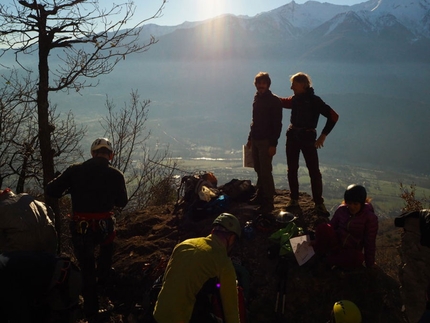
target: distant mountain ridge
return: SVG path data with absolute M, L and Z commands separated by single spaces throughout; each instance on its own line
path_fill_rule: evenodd
M 293 1 L 273 10 L 261 13 L 253 17 L 225 15 L 199 22 L 182 24 L 159 37 L 159 43 L 144 55 L 145 64 L 132 58 L 132 62 L 150 69 L 159 65 L 152 75 L 160 73 L 159 87 L 145 81 L 146 89 L 151 97 L 158 91 L 164 92 L 154 100 L 153 116 L 167 124 L 170 136 L 185 141 L 175 154 L 186 156 L 198 154 L 197 146 L 213 147 L 212 152 L 231 151 L 231 147 L 240 148 L 249 129 L 252 88 L 252 77 L 260 70 L 267 70 L 272 76 L 274 92 L 283 96 L 290 95 L 287 76 L 300 70 L 310 73 L 315 80 L 316 92 L 339 112 L 340 120 L 327 141 L 327 146 L 321 152 L 323 160 L 329 157 L 355 163 L 420 172 L 430 171 L 423 157 L 430 153 L 427 141 L 430 131 L 423 123 L 429 116 L 429 96 L 425 85 L 430 78 L 430 39 L 429 28 L 430 0 L 371 0 L 351 6 L 336 5 L 314 1 L 298 4 Z M 160 107 L 156 104 L 172 95 L 175 99 L 166 106 Z M 284 130 L 289 121 L 289 111 L 284 111 Z M 194 134 L 215 133 L 217 137 Z M 417 79 L 407 81 L 406 74 Z M 209 155 L 208 150 L 201 150 L 201 154 Z M 278 157 L 283 161 L 282 147 Z M 277 79 L 282 79 L 281 91 Z M 159 141 L 169 140 L 160 135 Z M 191 144 L 193 148 L 182 150 Z
M 430 2 L 427 0 L 370 0 L 365 2 L 353 5 L 337 5 L 324 2 L 312 1 L 308 1 L 303 4 L 298 4 L 294 1 L 272 10 L 258 14 L 254 17 L 242 16 L 236 16 L 243 21 L 243 27 L 250 28 L 259 20 L 273 20 L 281 28 L 286 24 L 303 31 L 309 31 L 331 20 L 339 15 L 344 16 L 350 12 L 354 12 L 364 20 L 367 21 L 378 30 L 382 24 L 378 23 L 381 18 L 383 23 L 390 24 L 386 17 L 391 17 L 413 32 L 416 36 L 420 36 L 430 38 L 430 27 L 429 23 L 430 11 Z M 207 22 L 214 19 L 221 19 L 227 16 L 233 16 L 228 14 L 198 22 L 185 22 L 181 25 L 170 27 L 159 26 L 152 23 L 147 25 L 148 29 L 153 29 L 153 35 L 158 37 L 164 35 L 167 30 L 171 30 L 193 28 L 197 25 Z M 158 30 L 154 30 L 154 25 L 158 26 Z
M 168 27 L 168 33 L 161 27 L 153 34 L 160 37 L 160 42 L 174 45 L 174 49 L 168 45 L 157 48 L 149 56 L 165 59 L 177 58 L 210 59 L 214 57 L 229 57 L 248 58 L 259 57 L 263 54 L 273 57 L 286 56 L 294 56 L 306 59 L 357 61 L 377 62 L 382 60 L 397 61 L 409 57 L 415 61 L 429 62 L 430 34 L 430 2 L 426 0 L 371 0 L 353 6 L 339 5 L 309 1 L 304 4 L 298 4 L 293 1 L 279 8 L 250 17 L 226 15 L 195 23 L 186 23 L 173 27 Z M 196 40 L 206 38 L 209 46 L 194 46 Z M 262 48 L 270 48 L 270 52 L 262 53 Z M 147 27 L 154 30 L 153 26 Z
M 315 1 L 309 1 L 304 4 L 298 4 L 293 1 L 277 9 L 261 14 L 262 15 L 271 15 L 279 19 L 287 19 L 294 26 L 308 31 L 317 27 L 325 23 L 333 24 L 333 31 L 336 27 L 336 21 L 339 21 L 340 17 L 351 17 L 350 13 L 354 12 L 357 18 L 361 19 L 363 23 L 377 32 L 384 28 L 389 26 L 396 21 L 404 26 L 416 36 L 430 38 L 428 18 L 430 7 L 430 3 L 426 0 L 413 0 L 409 1 L 401 0 L 371 0 L 363 3 L 350 6 L 344 5 L 337 5 L 326 3 L 322 3 Z
M 100 83 L 96 88 L 83 90 L 78 93 L 55 93 L 49 98 L 63 111 L 73 110 L 78 121 L 90 126 L 94 133 L 101 131 L 95 124 L 106 112 L 104 108 L 106 93 L 118 106 L 129 100 L 130 89 L 137 90 L 141 97 L 151 100 L 148 123 L 156 148 L 167 144 L 174 157 L 240 158 L 242 147 L 248 136 L 254 90 L 253 79 L 260 70 L 271 74 L 273 92 L 283 97 L 291 95 L 289 76 L 299 71 L 310 74 L 314 82 L 315 92 L 340 114 L 339 122 L 328 137 L 320 154 L 322 163 L 362 165 L 368 168 L 394 169 L 415 174 L 429 174 L 430 139 L 430 93 L 427 88 L 430 77 L 430 0 L 371 0 L 351 6 L 342 6 L 314 1 L 298 4 L 293 1 L 273 10 L 261 13 L 253 17 L 226 15 L 198 22 L 187 22 L 177 26 L 145 25 L 141 35 L 142 41 L 153 35 L 160 40 L 145 53 L 127 56 L 111 74 L 100 79 Z M 275 162 L 285 163 L 285 131 L 289 124 L 290 111 L 284 110 L 283 127 Z M 321 117 L 319 127 L 324 125 L 325 118 Z M 52 55 L 53 63 L 60 52 Z M 3 56 L 2 64 L 8 65 Z M 94 114 L 89 117 L 88 108 Z M 55 70 L 54 63 L 49 69 Z

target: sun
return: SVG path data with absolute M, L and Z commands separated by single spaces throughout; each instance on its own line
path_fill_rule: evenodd
M 195 13 L 197 17 L 201 17 L 200 18 L 199 20 L 203 20 L 215 17 L 229 12 L 228 10 L 230 6 L 229 5 L 227 0 L 197 0 L 193 1 L 195 3 L 196 11 Z

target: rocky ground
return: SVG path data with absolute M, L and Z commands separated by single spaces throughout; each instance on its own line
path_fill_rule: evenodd
M 349 299 L 356 303 L 361 309 L 364 322 L 405 322 L 399 290 L 399 283 L 381 269 L 370 271 L 364 268 L 351 271 L 345 271 L 335 268 L 330 268 L 314 256 L 304 266 L 299 266 L 293 257 L 288 260 L 288 271 L 282 276 L 287 278 L 285 291 L 281 291 L 277 311 L 275 307 L 280 277 L 277 270 L 280 256 L 271 257 L 268 252 L 274 244 L 267 238 L 285 225 L 270 220 L 266 225 L 255 229 L 255 236 L 250 239 L 243 237 L 234 252 L 235 260 L 239 260 L 249 274 L 249 292 L 247 301 L 248 323 L 300 322 L 304 323 L 327 322 L 332 306 L 336 300 Z M 160 273 L 175 244 L 185 239 L 209 234 L 212 222 L 216 215 L 207 216 L 195 221 L 187 219 L 180 213 L 174 214 L 174 205 L 166 205 L 161 207 L 151 207 L 136 213 L 121 216 L 118 220 L 118 234 L 115 244 L 114 266 L 116 270 L 116 282 L 110 297 L 116 307 L 106 315 L 106 322 L 148 322 L 149 293 L 150 287 Z M 295 222 L 306 230 L 312 231 L 319 222 L 325 220 L 315 214 L 310 196 L 302 192 L 300 199 L 300 207 L 290 211 L 299 217 Z M 253 208 L 245 203 L 232 202 L 228 210 L 239 218 L 242 225 L 249 221 L 255 221 L 258 215 Z M 289 199 L 287 191 L 277 191 L 274 215 L 284 207 Z

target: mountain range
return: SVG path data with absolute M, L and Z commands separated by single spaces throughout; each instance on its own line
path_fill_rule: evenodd
M 351 6 L 336 5 L 311 1 L 299 5 L 293 1 L 277 9 L 251 17 L 224 15 L 206 21 L 194 23 L 184 23 L 176 28 L 147 26 L 147 31 L 156 36 L 160 36 L 164 46 L 157 46 L 153 52 L 160 58 L 188 58 L 217 58 L 221 53 L 224 59 L 229 57 L 250 58 L 259 58 L 263 56 L 275 58 L 285 58 L 294 57 L 304 59 L 357 61 L 367 62 L 385 60 L 406 61 L 417 60 L 429 62 L 428 52 L 430 37 L 430 2 L 426 0 L 372 0 Z
M 430 173 L 429 148 L 430 93 L 428 86 L 430 74 L 430 0 L 370 0 L 353 6 L 328 4 L 310 0 L 302 5 L 292 1 L 278 8 L 252 17 L 244 16 L 224 15 L 203 21 L 189 22 L 176 26 L 145 25 L 141 35 L 143 41 L 152 35 L 160 40 L 145 53 L 128 56 L 111 74 L 100 79 L 100 85 L 77 94 L 58 93 L 50 97 L 63 110 L 73 110 L 78 121 L 91 126 L 91 131 L 99 131 L 94 125 L 107 111 L 103 108 L 107 93 L 119 106 L 126 101 L 131 90 L 137 90 L 141 97 L 151 100 L 148 123 L 154 142 L 169 145 L 173 155 L 184 157 L 241 158 L 241 148 L 248 136 L 254 90 L 253 77 L 260 71 L 268 71 L 272 80 L 271 91 L 282 97 L 291 96 L 289 76 L 301 70 L 312 77 L 316 94 L 340 114 L 339 122 L 328 137 L 320 155 L 321 161 L 368 166 L 375 168 L 390 169 L 424 175 Z M 275 161 L 285 163 L 285 132 L 289 122 L 289 111 L 284 109 L 283 128 Z M 320 131 L 326 119 L 322 117 L 318 125 Z M 89 117 L 88 108 L 94 113 Z

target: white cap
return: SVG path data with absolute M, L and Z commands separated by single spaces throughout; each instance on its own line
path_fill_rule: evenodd
M 91 153 L 101 148 L 106 148 L 110 151 L 113 152 L 113 148 L 111 143 L 110 142 L 107 138 L 97 138 L 93 143 L 91 146 Z

